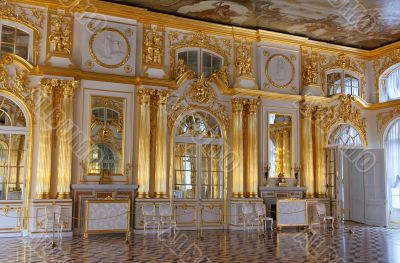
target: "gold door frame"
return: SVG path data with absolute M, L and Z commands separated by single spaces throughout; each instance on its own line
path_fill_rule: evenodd
M 223 155 L 224 161 L 223 159 L 224 164 L 223 171 L 224 176 L 223 183 L 224 181 L 223 192 L 223 203 L 224 205 L 223 222 L 225 226 L 227 223 L 228 196 L 228 143 L 227 128 L 224 124 L 216 115 L 202 107 L 191 107 L 184 111 L 173 120 L 173 125 L 171 125 L 170 134 L 170 160 L 169 183 L 169 193 L 171 205 L 173 202 L 173 180 L 174 172 L 175 138 L 175 134 L 177 126 L 184 117 L 191 113 L 196 112 L 204 112 L 210 115 L 216 119 L 220 127 L 223 138 Z

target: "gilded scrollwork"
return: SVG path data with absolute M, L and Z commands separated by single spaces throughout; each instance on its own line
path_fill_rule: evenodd
M 215 100 L 215 93 L 213 89 L 211 88 L 207 82 L 207 80 L 204 76 L 200 76 L 194 84 L 188 89 L 186 93 L 186 97 L 190 99 L 193 103 L 202 104 L 210 104 L 214 102 Z
M 73 21 L 73 17 L 69 16 L 69 15 L 53 13 L 49 13 L 48 18 L 48 40 L 49 44 L 48 47 L 50 55 L 60 56 L 64 56 L 69 57 L 72 51 L 72 39 Z
M 19 69 L 18 67 L 12 68 L 11 66 L 14 60 L 12 55 L 6 55 L 8 54 L 2 56 L 0 63 L 0 88 L 9 92 L 13 94 L 23 101 L 27 106 L 29 110 L 33 113 L 35 108 L 35 100 L 37 88 L 30 86 L 30 82 L 28 77 L 29 73 L 26 69 Z
M 162 66 L 164 57 L 164 30 L 156 27 L 157 26 L 150 26 L 152 27 L 145 26 L 143 32 L 143 63 L 147 65 L 151 65 Z
M 235 67 L 236 75 L 240 77 L 248 77 L 252 78 L 253 77 L 252 68 L 252 48 L 251 44 L 244 41 L 240 41 L 242 42 L 236 42 L 235 45 Z
M 377 125 L 378 134 L 382 135 L 385 129 L 388 125 L 389 123 L 395 119 L 400 117 L 400 106 L 397 106 L 395 107 L 389 111 L 383 112 L 381 112 L 376 115 Z
M 172 74 L 176 74 L 176 68 L 175 64 L 176 50 L 183 48 L 188 48 L 192 47 L 197 48 L 204 48 L 212 51 L 222 56 L 224 60 L 224 65 L 228 66 L 230 63 L 230 57 L 232 45 L 231 40 L 222 38 L 219 38 L 205 34 L 204 32 L 200 31 L 193 33 L 187 33 L 175 31 L 170 31 L 168 34 L 168 42 L 170 50 L 170 69 Z M 176 79 L 177 75 L 174 75 L 172 77 Z
M 388 54 L 385 54 L 382 56 L 373 61 L 373 67 L 375 75 L 375 84 L 376 98 L 376 102 L 380 102 L 380 79 L 383 73 L 388 69 L 396 64 L 400 63 L 400 49 L 398 48 L 393 50 Z

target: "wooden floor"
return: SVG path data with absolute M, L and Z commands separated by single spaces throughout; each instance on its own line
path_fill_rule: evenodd
M 132 236 L 129 243 L 125 243 L 125 236 L 116 234 L 94 235 L 85 240 L 80 237 L 64 238 L 55 249 L 50 246 L 50 239 L 42 238 L 29 239 L 25 238 L 0 238 L 0 262 L 160 262 L 318 262 L 400 262 L 400 229 L 390 228 L 371 227 L 355 224 L 346 224 L 332 231 L 328 229 L 318 229 L 313 233 L 295 229 L 284 229 L 279 233 L 270 233 L 265 237 L 261 237 L 255 232 L 248 233 L 240 231 L 204 231 L 202 239 L 197 231 L 178 231 L 175 239 L 166 235 L 161 238 L 154 234 L 145 236 L 137 234 Z

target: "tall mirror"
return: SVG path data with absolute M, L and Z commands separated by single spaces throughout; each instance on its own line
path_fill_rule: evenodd
M 95 96 L 91 96 L 90 101 L 91 112 L 90 125 L 90 135 L 88 167 L 88 175 L 123 175 L 124 171 L 124 156 L 125 119 L 124 115 L 125 103 L 125 99 L 122 98 Z
M 293 129 L 292 116 L 287 114 L 273 113 L 269 113 L 268 116 L 268 164 L 267 168 L 269 172 L 269 177 L 292 178 L 292 166 L 291 168 L 293 145 Z

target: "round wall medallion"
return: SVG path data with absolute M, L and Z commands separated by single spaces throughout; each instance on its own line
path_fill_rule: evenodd
M 271 85 L 278 88 L 286 88 L 293 81 L 295 73 L 295 68 L 291 61 L 287 56 L 280 54 L 274 54 L 269 57 L 266 63 L 266 76 Z
M 128 60 L 130 56 L 130 47 L 128 39 L 119 31 L 113 28 L 102 28 L 94 33 L 91 37 L 89 45 L 90 53 L 93 59 L 100 65 L 107 68 L 117 68 L 125 64 Z

